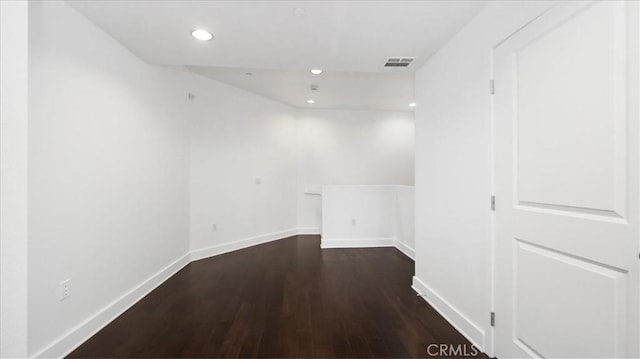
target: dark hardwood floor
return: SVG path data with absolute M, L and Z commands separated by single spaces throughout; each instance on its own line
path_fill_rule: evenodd
M 425 348 L 430 344 L 472 345 L 410 288 L 414 267 L 414 262 L 394 248 L 340 249 L 321 249 L 319 236 L 297 236 L 195 262 L 184 268 L 70 354 L 71 358 L 104 357 L 209 357 L 312 358 L 429 357 Z

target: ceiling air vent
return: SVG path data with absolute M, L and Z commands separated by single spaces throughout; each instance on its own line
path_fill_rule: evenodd
M 387 67 L 408 67 L 412 62 L 415 58 L 413 57 L 396 57 L 394 58 L 389 58 L 385 64 L 384 66 Z

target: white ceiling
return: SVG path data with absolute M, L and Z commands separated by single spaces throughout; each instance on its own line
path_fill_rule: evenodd
M 207 76 L 263 95 L 297 107 L 310 107 L 306 102 L 312 81 L 321 87 L 314 97 L 316 107 L 331 108 L 406 110 L 413 99 L 413 72 L 484 7 L 486 1 L 195 1 L 153 0 L 133 1 L 92 0 L 88 1 L 69 1 L 70 4 L 148 63 L 160 65 L 189 66 L 191 70 Z M 417 57 L 412 66 L 404 69 L 391 69 L 382 67 L 388 57 Z M 189 33 L 195 28 L 204 28 L 214 34 L 214 40 L 203 43 L 192 38 Z M 322 68 L 326 73 L 313 77 L 308 71 L 312 68 Z
M 413 72 L 389 74 L 385 73 L 327 72 L 319 76 L 314 75 L 307 71 L 262 70 L 210 67 L 188 67 L 191 71 L 250 91 L 296 107 L 314 108 L 363 109 L 368 109 L 396 111 L 400 110 L 405 111 L 409 110 L 408 105 L 413 99 Z M 311 84 L 318 85 L 318 90 L 313 92 L 310 88 Z M 313 99 L 316 103 L 310 106 L 305 102 L 309 99 Z M 246 75 L 247 71 L 253 75 Z

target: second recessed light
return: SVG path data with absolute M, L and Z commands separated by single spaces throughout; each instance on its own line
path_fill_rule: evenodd
M 314 100 L 310 99 L 306 101 L 308 102 L 306 103 L 310 104 L 314 104 L 316 102 Z
M 193 31 L 192 31 L 191 35 L 198 40 L 203 41 L 208 41 L 212 39 L 213 39 L 213 35 L 209 32 L 203 29 L 197 29 Z
M 315 75 L 318 75 L 323 73 L 323 70 L 321 69 L 311 69 L 310 72 Z

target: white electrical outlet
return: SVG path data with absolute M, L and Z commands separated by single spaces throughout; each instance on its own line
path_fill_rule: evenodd
M 354 217 L 354 219 L 352 219 L 352 224 L 353 226 L 357 225 L 357 221 Z
M 255 183 L 259 185 L 260 184 L 262 184 L 262 178 L 260 177 L 256 177 L 255 179 Z
M 217 225 L 218 224 L 214 223 L 211 228 L 212 228 L 212 232 L 218 231 L 217 230 Z
M 66 279 L 66 280 L 60 282 L 59 285 L 59 300 L 62 301 L 66 299 L 70 296 L 70 279 Z

